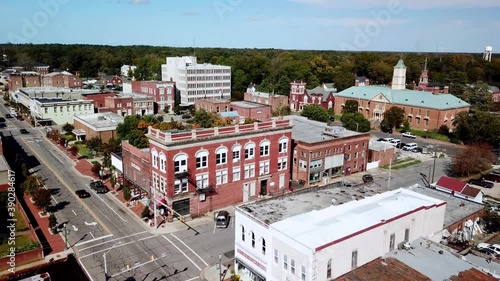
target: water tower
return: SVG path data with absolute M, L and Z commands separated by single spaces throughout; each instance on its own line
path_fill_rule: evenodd
M 491 62 L 492 54 L 492 46 L 487 46 L 485 49 L 485 51 L 483 57 L 486 61 Z

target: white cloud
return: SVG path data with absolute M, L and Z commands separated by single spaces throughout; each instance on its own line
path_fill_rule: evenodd
M 394 3 L 398 3 L 406 8 L 443 8 L 447 7 L 452 8 L 473 8 L 496 7 L 500 7 L 500 1 L 496 0 L 361 0 L 351 1 L 329 0 L 287 0 L 293 2 L 316 6 L 332 8 L 359 8 L 363 7 L 368 8 L 373 8 L 388 7 L 388 5 L 394 5 Z

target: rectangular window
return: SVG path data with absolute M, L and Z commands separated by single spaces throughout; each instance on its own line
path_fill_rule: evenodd
M 390 251 L 394 250 L 395 244 L 395 233 L 394 233 L 390 235 L 390 240 L 389 251 Z
M 278 159 L 278 171 L 286 170 L 287 168 L 287 158 L 282 158 Z
M 293 259 L 290 260 L 290 265 L 291 273 L 295 275 L 295 260 Z
M 180 180 L 175 180 L 174 185 L 174 190 L 175 194 L 177 194 L 187 192 L 188 188 L 188 181 L 187 179 L 184 179 Z
M 208 164 L 208 155 L 202 155 L 197 157 L 196 158 L 196 167 L 199 168 L 206 168 Z
M 288 259 L 287 255 L 283 255 L 283 268 L 286 272 L 288 269 Z
M 306 268 L 303 264 L 301 267 L 301 280 L 304 281 L 306 280 Z
M 153 167 L 158 168 L 158 157 L 157 155 L 153 155 L 153 164 L 152 162 Z
M 240 171 L 240 167 L 234 167 L 233 170 L 233 182 L 238 181 L 239 181 L 241 176 L 240 173 L 241 173 Z
M 278 264 L 279 260 L 279 253 L 277 249 L 275 249 L 274 252 L 274 260 L 275 264 Z
M 269 174 L 270 170 L 269 161 L 264 161 L 266 162 L 260 162 L 259 167 L 260 168 L 259 175 L 264 175 Z
M 353 270 L 357 268 L 357 265 L 358 251 L 356 250 L 352 252 L 351 263 L 351 270 Z
M 409 238 L 410 230 L 409 228 L 406 228 L 405 231 L 404 241 L 409 242 Z
M 165 171 L 166 169 L 166 159 L 162 157 L 160 159 L 160 169 L 161 171 Z
M 216 171 L 216 184 L 220 185 L 221 184 L 227 184 L 228 180 L 228 175 L 227 170 Z
M 261 146 L 260 147 L 260 156 L 269 156 L 269 145 L 263 145 Z
M 255 164 L 249 164 L 251 165 L 246 165 L 244 171 L 244 177 L 245 179 L 250 178 L 255 176 Z
M 255 148 L 251 147 L 252 148 L 246 148 L 245 151 L 245 159 L 253 159 L 254 157 L 254 152 Z
M 209 175 L 207 174 L 203 174 L 199 175 L 196 175 L 196 184 L 197 184 L 196 188 L 199 189 L 207 188 L 209 185 Z
M 160 191 L 164 193 L 166 193 L 166 179 L 162 177 L 160 179 Z
M 227 161 L 227 152 L 221 152 L 216 154 L 216 164 L 225 164 Z
M 283 141 L 279 143 L 279 153 L 286 153 L 287 151 L 288 146 L 288 142 L 287 141 Z
M 183 172 L 187 170 L 187 160 L 183 159 L 184 160 L 175 161 L 174 164 L 174 171 L 175 173 L 179 172 Z

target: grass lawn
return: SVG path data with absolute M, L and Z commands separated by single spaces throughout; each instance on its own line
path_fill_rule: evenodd
M 3 257 L 9 254 L 9 251 L 10 247 L 14 247 L 17 249 L 21 249 L 26 248 L 26 247 L 35 243 L 36 242 L 31 239 L 30 235 L 20 235 L 22 236 L 17 236 L 15 240 L 15 246 L 13 245 L 9 245 L 5 239 L 4 241 L 5 243 L 0 245 L 0 257 Z
M 417 136 L 424 137 L 428 136 L 428 138 L 439 140 L 447 142 L 450 142 L 450 138 L 448 136 L 444 135 L 434 132 L 429 131 L 429 132 L 424 131 L 420 130 L 411 129 L 410 132 Z
M 422 161 L 411 158 L 406 158 L 394 162 L 390 165 L 384 165 L 380 167 L 384 169 L 389 169 L 389 167 L 394 170 L 402 169 L 407 167 L 421 163 Z
M 91 152 L 87 147 L 86 145 L 82 144 L 77 144 L 79 154 L 83 157 L 91 158 L 92 156 Z
M 21 231 L 28 230 L 28 226 L 26 221 L 25 220 L 20 211 L 16 211 L 15 213 L 16 225 L 16 231 Z

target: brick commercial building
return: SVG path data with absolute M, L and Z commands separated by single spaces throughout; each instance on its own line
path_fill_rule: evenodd
M 301 112 L 304 106 L 314 104 L 321 106 L 328 110 L 334 108 L 335 104 L 335 94 L 337 90 L 332 83 L 322 85 L 310 90 L 306 89 L 306 83 L 302 81 L 293 81 L 291 84 L 291 88 L 290 92 L 289 99 L 290 108 L 292 112 Z
M 134 93 L 148 96 L 152 98 L 155 105 L 155 112 L 162 112 L 166 109 L 168 109 L 168 113 L 173 113 L 173 109 L 175 105 L 175 82 L 169 81 L 131 81 L 131 86 L 133 94 Z
M 116 93 L 112 92 L 95 92 L 93 93 L 88 93 L 82 94 L 82 99 L 87 100 L 92 100 L 94 103 L 94 107 L 97 111 L 98 108 L 105 107 L 105 98 L 108 97 L 115 97 L 116 95 Z
M 108 142 L 112 138 L 117 139 L 117 134 L 116 129 L 118 124 L 123 123 L 125 117 L 112 113 L 95 113 L 97 114 L 81 115 L 77 115 L 73 116 L 73 121 L 74 127 L 73 134 L 75 134 L 77 139 L 81 140 L 96 137 L 100 138 L 104 143 Z
M 209 112 L 223 113 L 224 112 L 237 112 L 240 121 L 243 122 L 247 119 L 253 119 L 261 121 L 269 120 L 272 116 L 272 111 L 271 106 L 263 104 L 253 102 L 245 101 L 241 101 L 231 102 L 230 100 L 222 99 L 198 99 L 194 101 L 195 109 L 203 109 Z
M 130 145 L 128 141 L 122 141 L 122 152 L 121 156 L 122 160 L 123 176 L 125 180 L 132 184 L 134 188 L 134 195 L 136 195 L 140 192 L 144 192 L 149 194 L 151 191 L 151 175 L 150 148 L 140 149 Z M 141 189 L 137 192 L 136 188 Z
M 461 112 L 469 112 L 470 105 L 464 101 L 448 93 L 448 89 L 440 90 L 440 88 L 435 88 L 431 91 L 427 91 L 428 88 L 422 87 L 421 91 L 406 89 L 406 67 L 401 59 L 394 69 L 393 81 L 391 87 L 366 85 L 353 86 L 336 94 L 335 112 L 340 113 L 347 100 L 353 100 L 358 101 L 358 109 L 366 118 L 374 123 L 379 122 L 383 120 L 385 111 L 393 106 L 397 106 L 401 108 L 405 111 L 405 117 L 409 122 L 411 128 L 422 130 L 435 130 L 444 125 L 453 128 L 453 122 L 456 116 Z
M 292 138 L 293 144 L 292 179 L 296 181 L 304 181 L 305 185 L 324 184 L 328 184 L 330 179 L 344 175 L 349 175 L 353 173 L 365 171 L 367 166 L 370 133 L 362 133 L 346 130 L 345 128 L 334 126 L 329 126 L 325 123 L 309 120 L 304 117 L 291 115 L 283 118 L 292 120 L 294 125 Z
M 22 72 L 16 73 L 12 73 L 9 75 L 8 82 L 8 87 L 10 92 L 13 92 L 20 88 L 27 88 L 40 87 L 41 85 L 41 79 L 39 73 L 32 71 L 24 71 Z
M 244 95 L 244 100 L 247 101 L 267 105 L 271 106 L 271 111 L 275 111 L 283 107 L 288 107 L 288 96 L 282 95 L 277 95 L 273 93 L 267 93 L 255 91 L 257 86 L 258 85 L 252 84 L 248 88 Z
M 179 214 L 184 215 L 198 216 L 212 210 L 251 200 L 261 195 L 272 194 L 289 187 L 289 164 L 292 129 L 292 123 L 287 120 L 273 120 L 267 122 L 208 129 L 202 129 L 180 132 L 163 132 L 149 127 L 148 135 L 151 155 L 152 185 L 168 204 L 172 208 Z
M 42 77 L 42 85 L 45 87 L 55 87 L 77 89 L 81 89 L 83 84 L 81 78 L 71 73 L 66 71 L 60 72 L 54 72 L 47 74 Z

